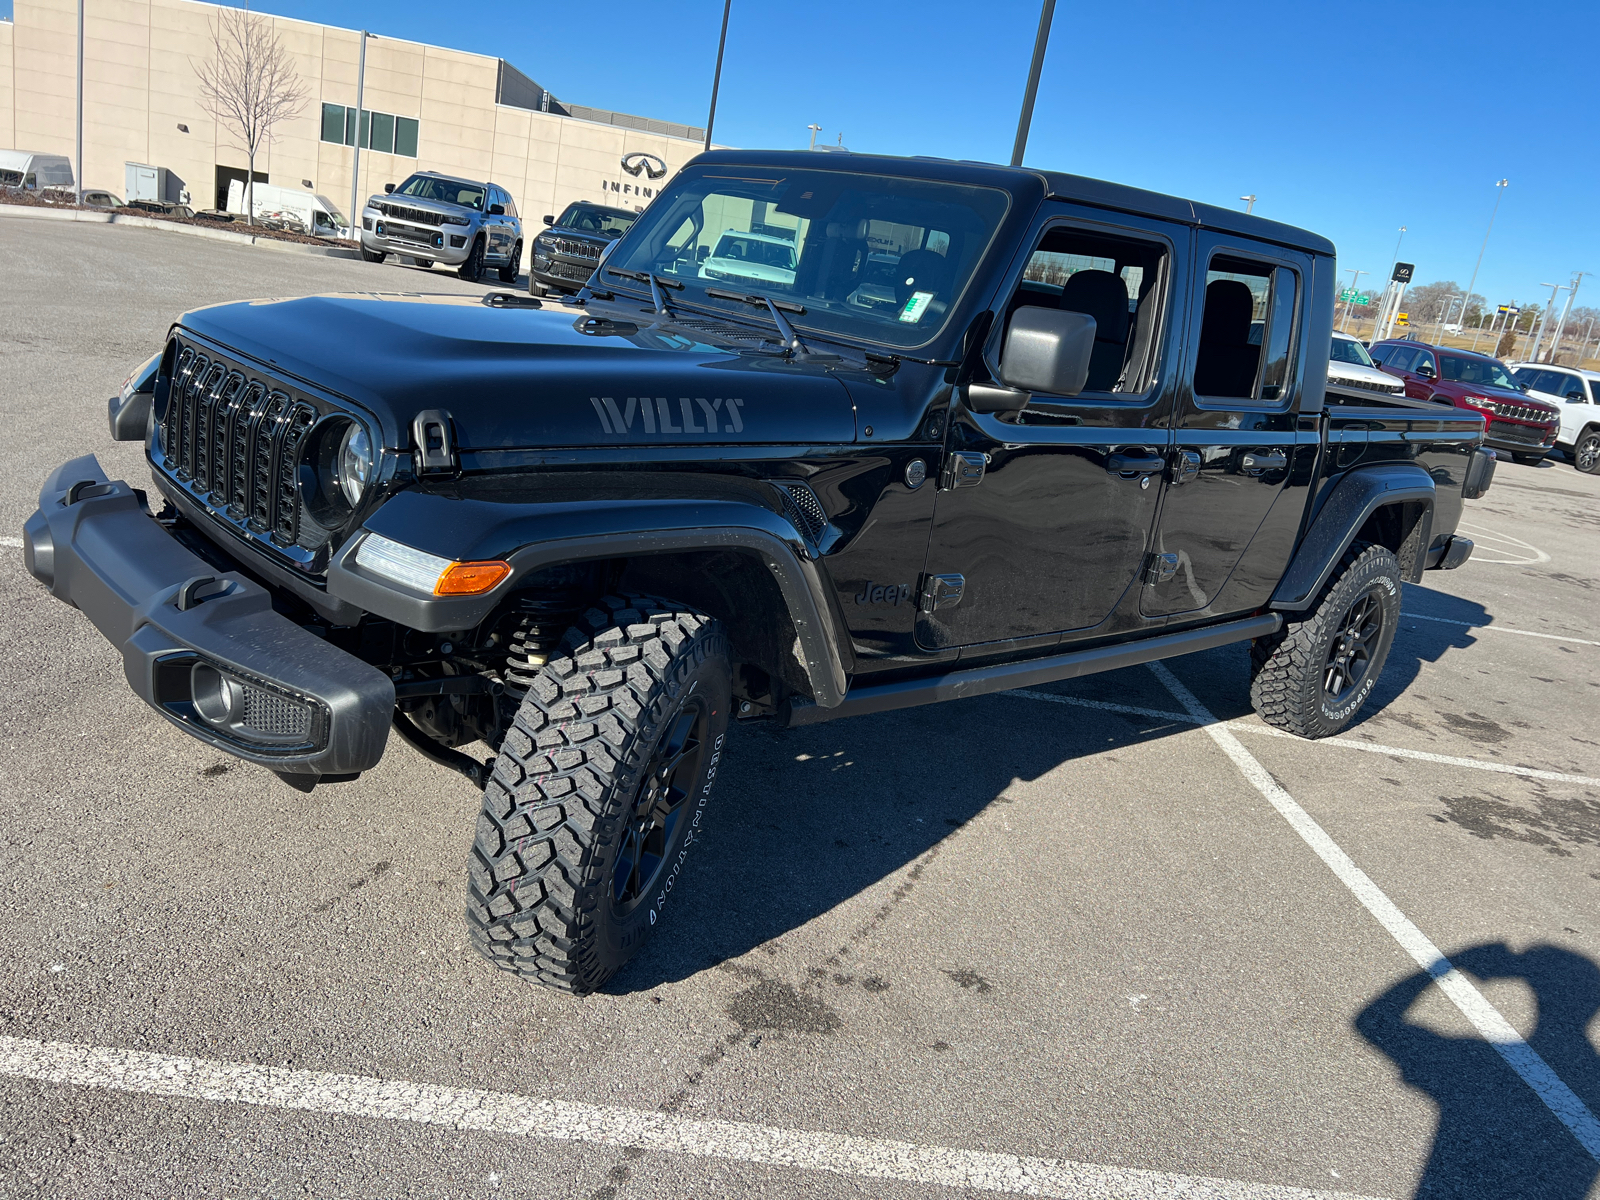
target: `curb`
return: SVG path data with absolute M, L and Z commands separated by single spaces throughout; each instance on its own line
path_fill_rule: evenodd
M 227 230 L 184 225 L 176 222 L 114 213 L 100 213 L 73 209 L 57 210 L 33 206 L 0 204 L 0 217 L 124 225 L 158 230 L 243 245 L 251 245 L 274 250 L 325 257 L 355 260 L 361 258 L 358 250 L 339 247 L 324 247 L 234 232 Z

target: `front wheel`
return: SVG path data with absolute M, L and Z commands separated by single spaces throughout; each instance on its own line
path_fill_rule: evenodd
M 1251 703 L 1265 723 L 1313 740 L 1338 734 L 1354 717 L 1374 689 L 1394 640 L 1401 609 L 1401 575 L 1397 558 L 1387 547 L 1356 541 L 1344 555 L 1314 608 L 1271 636 L 1252 643 Z
M 484 240 L 480 237 L 474 240 L 467 257 L 458 268 L 459 278 L 471 282 L 477 281 L 483 272 Z
M 373 251 L 369 250 L 363 245 L 360 250 L 362 259 L 368 263 L 382 263 L 386 257 L 386 253 L 381 251 Z
M 1600 473 L 1600 429 L 1588 429 L 1581 434 L 1574 445 L 1572 457 L 1575 468 L 1581 472 L 1591 474 Z
M 505 739 L 485 794 L 470 861 L 467 915 L 475 946 L 497 966 L 540 984 L 582 995 L 601 986 L 642 948 L 677 886 L 689 849 L 699 837 L 728 726 L 732 672 L 728 642 L 719 622 L 669 601 L 613 595 L 597 603 L 568 635 L 534 680 Z
M 1531 454 L 1513 453 L 1513 459 L 1517 464 L 1525 466 L 1536 466 L 1543 461 L 1545 454 Z
M 514 284 L 518 276 L 522 251 L 522 242 L 516 242 L 506 265 L 498 268 L 498 276 L 501 282 L 509 284 Z

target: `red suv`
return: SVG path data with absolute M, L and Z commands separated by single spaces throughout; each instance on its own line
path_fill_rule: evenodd
M 1484 414 L 1486 421 L 1486 444 L 1522 464 L 1533 465 L 1541 461 L 1553 445 L 1559 429 L 1559 411 L 1553 406 L 1525 394 L 1500 361 L 1487 355 L 1401 339 L 1373 343 L 1369 352 L 1379 368 L 1404 380 L 1407 397 L 1444 403 Z

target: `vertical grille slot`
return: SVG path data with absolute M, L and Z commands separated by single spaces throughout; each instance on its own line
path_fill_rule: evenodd
M 249 483 L 249 468 L 252 432 L 262 403 L 267 393 L 264 384 L 253 380 L 244 391 L 230 415 L 227 509 L 230 519 L 240 523 L 244 522 L 250 506 Z
M 278 475 L 275 459 L 281 440 L 283 420 L 290 400 L 284 392 L 274 390 L 263 402 L 254 433 L 248 475 L 249 480 L 248 525 L 257 532 L 266 533 L 271 526 L 276 507 L 275 484 Z
M 179 402 L 176 454 L 177 458 L 176 466 L 179 479 L 187 482 L 192 478 L 194 466 L 194 433 L 196 396 L 210 366 L 210 361 L 205 355 L 197 354 L 183 381 Z
M 300 502 L 297 484 L 298 469 L 302 445 L 316 418 L 315 411 L 303 403 L 292 406 L 282 422 L 281 444 L 276 458 L 278 477 L 276 483 L 275 512 L 272 533 L 274 540 L 281 545 L 293 545 L 298 535 Z
M 245 380 L 241 372 L 232 369 L 215 388 L 207 434 L 208 450 L 208 471 L 205 478 L 205 489 L 214 503 L 226 505 L 228 496 L 230 452 L 230 424 L 233 413 L 244 390 Z
M 210 490 L 214 416 L 221 388 L 228 374 L 228 368 L 220 362 L 213 362 L 196 388 L 192 437 L 192 470 L 196 490 L 203 494 Z

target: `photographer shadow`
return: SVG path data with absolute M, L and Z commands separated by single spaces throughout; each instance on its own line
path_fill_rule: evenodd
M 1521 1081 L 1500 1053 L 1480 1036 L 1448 1036 L 1409 1021 L 1406 1015 L 1433 979 L 1423 970 L 1403 980 L 1366 1007 L 1355 1019 L 1355 1029 L 1396 1064 L 1406 1085 L 1428 1094 L 1439 1108 L 1439 1119 L 1432 1149 L 1414 1195 L 1420 1200 L 1494 1198 L 1498 1200 L 1584 1200 L 1595 1183 L 1600 1165 L 1529 1085 Z M 1587 1032 L 1600 1007 L 1600 967 L 1581 954 L 1552 945 L 1537 945 L 1520 954 L 1502 943 L 1480 945 L 1449 957 L 1456 969 L 1479 980 L 1522 980 L 1537 996 L 1537 1024 L 1526 1042 L 1592 1112 L 1600 1099 L 1600 1060 Z

